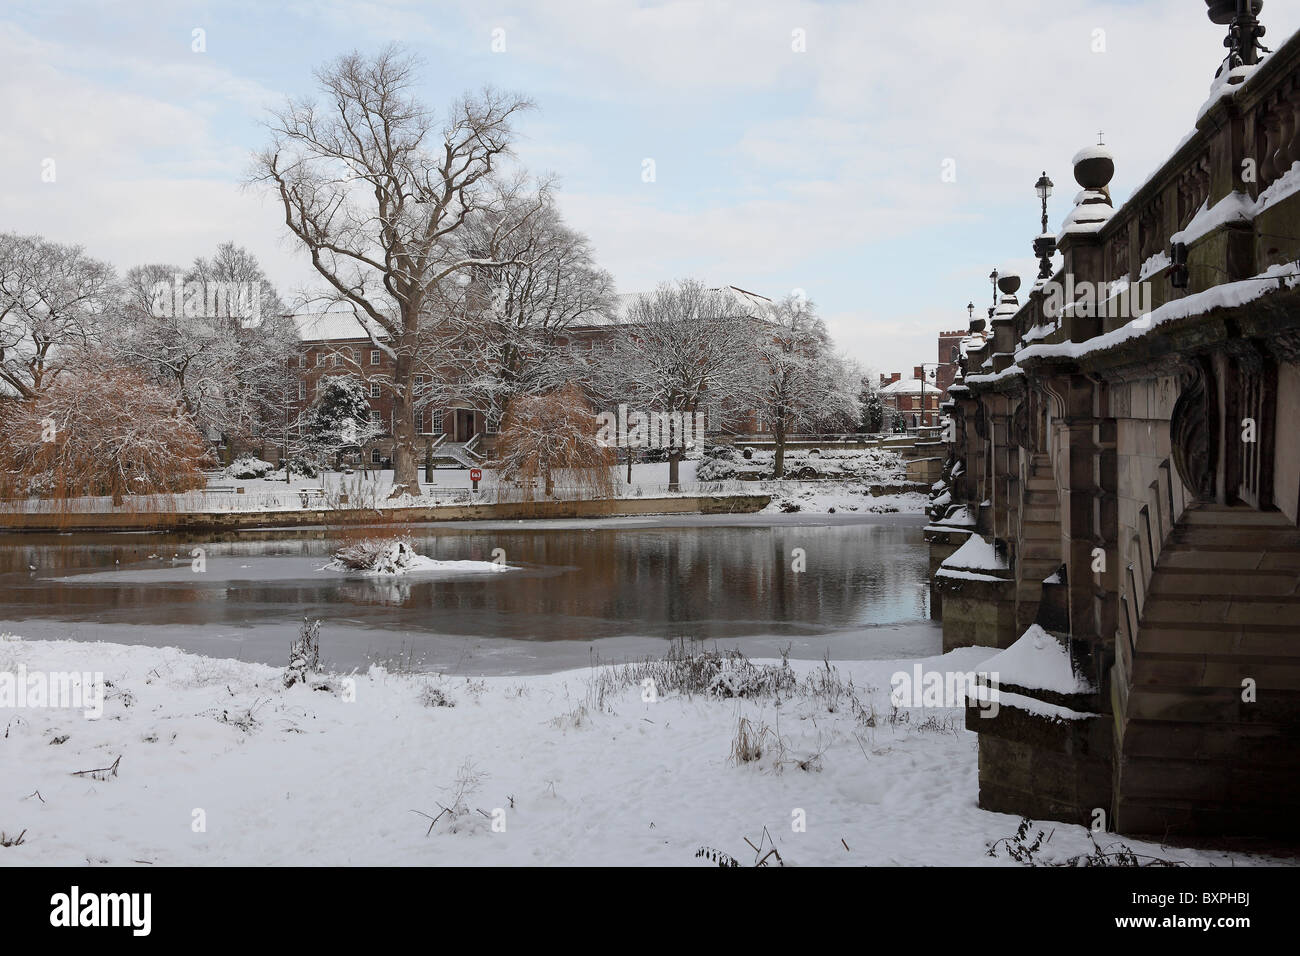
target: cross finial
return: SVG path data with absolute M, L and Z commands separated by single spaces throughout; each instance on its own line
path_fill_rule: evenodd
M 1100 130 L 1098 134 L 1099 139 L 1098 141 L 1098 145 L 1104 145 L 1103 140 L 1103 134 Z

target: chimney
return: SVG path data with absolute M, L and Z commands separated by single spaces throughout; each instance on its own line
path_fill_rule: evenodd
M 915 366 L 914 369 L 914 378 L 920 380 L 918 379 L 923 379 L 924 370 L 922 366 Z

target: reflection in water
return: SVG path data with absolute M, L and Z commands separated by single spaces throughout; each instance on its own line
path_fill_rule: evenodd
M 927 619 L 927 557 L 919 520 L 869 524 L 616 527 L 575 530 L 410 529 L 419 552 L 440 559 L 490 560 L 494 548 L 504 548 L 507 561 L 521 569 L 504 574 L 374 579 L 319 570 L 336 544 L 322 532 L 292 537 L 272 532 L 217 541 L 186 535 L 0 536 L 0 619 L 74 621 L 108 625 L 168 625 L 180 632 L 166 641 L 183 645 L 186 627 L 276 625 L 275 652 L 265 659 L 277 659 L 294 622 L 306 615 L 364 630 L 396 630 L 415 635 L 466 635 L 531 641 L 586 640 L 623 635 L 718 637 L 815 634 L 877 624 Z M 191 573 L 188 553 L 198 545 L 206 550 L 206 572 Z M 791 570 L 795 547 L 806 550 L 806 572 Z

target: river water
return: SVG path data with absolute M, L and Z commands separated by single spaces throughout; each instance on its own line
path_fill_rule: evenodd
M 322 650 L 330 665 L 348 669 L 376 661 L 433 668 L 453 673 L 522 673 L 586 665 L 593 657 L 612 662 L 661 652 L 668 641 L 683 636 L 769 658 L 788 645 L 794 657 L 888 658 L 939 653 L 939 629 L 928 620 L 927 555 L 920 516 L 760 516 L 667 517 L 554 522 L 483 522 L 412 526 L 408 530 L 420 554 L 446 560 L 490 560 L 496 548 L 516 570 L 495 574 L 419 574 L 383 579 L 322 570 L 339 541 L 325 530 L 242 532 L 215 538 L 176 534 L 0 535 L 0 630 L 29 638 L 66 638 L 175 646 L 198 653 L 280 664 L 303 616 L 322 619 Z M 193 569 L 194 548 L 203 549 L 203 571 Z

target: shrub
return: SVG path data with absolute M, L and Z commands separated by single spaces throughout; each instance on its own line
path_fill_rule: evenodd
M 111 495 L 117 504 L 127 495 L 180 492 L 203 486 L 202 469 L 211 459 L 204 440 L 172 395 L 132 369 L 87 365 L 72 370 L 34 398 L 0 402 L 0 474 L 9 475 L 22 493 L 64 498 L 91 495 Z
M 237 459 L 225 470 L 231 478 L 247 480 L 264 478 L 275 469 L 271 463 L 252 456 L 242 456 Z

